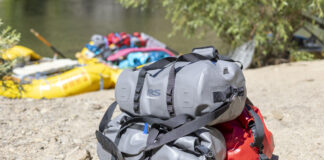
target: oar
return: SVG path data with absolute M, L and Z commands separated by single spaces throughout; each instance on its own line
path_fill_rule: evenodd
M 32 33 L 41 41 L 46 45 L 51 48 L 54 52 L 64 58 L 66 58 L 66 56 L 65 56 L 59 51 L 49 42 L 42 36 L 37 32 L 33 29 L 30 29 L 31 33 Z

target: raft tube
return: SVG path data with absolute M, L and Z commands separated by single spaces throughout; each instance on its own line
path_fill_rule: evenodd
M 1 54 L 1 58 L 5 60 L 10 60 L 10 61 L 20 57 L 23 57 L 28 60 L 40 60 L 42 57 L 36 53 L 32 50 L 26 47 L 17 45 L 9 49 L 3 53 Z
M 166 49 L 162 48 L 125 48 L 127 49 L 123 49 L 114 54 L 109 56 L 107 59 L 107 61 L 115 61 L 122 57 L 126 57 L 129 54 L 135 52 L 154 52 L 152 51 L 164 52 L 168 54 L 170 56 L 175 56 L 172 52 Z
M 121 70 L 112 68 L 106 65 L 101 63 L 94 64 L 75 68 L 64 73 L 46 78 L 37 79 L 28 84 L 18 84 L 11 80 L 6 80 L 0 81 L 0 95 L 11 98 L 31 98 L 40 99 L 45 98 L 47 99 L 60 97 L 64 97 L 97 90 L 110 88 L 114 87 Z

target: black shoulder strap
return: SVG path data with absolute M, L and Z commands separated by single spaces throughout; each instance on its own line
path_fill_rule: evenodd
M 246 107 L 249 112 L 253 118 L 254 122 L 254 124 L 250 124 L 253 126 L 249 126 L 255 131 L 253 131 L 254 141 L 251 145 L 260 149 L 261 148 L 263 148 L 263 141 L 265 133 L 264 132 L 264 127 L 262 121 L 256 112 L 248 105 L 246 105 Z
M 170 115 L 171 116 L 175 116 L 174 108 L 173 103 L 173 93 L 175 82 L 176 74 L 175 63 L 172 64 L 169 74 L 167 88 L 166 96 L 167 104 L 167 109 Z M 190 54 L 185 54 L 181 56 L 176 59 L 176 62 L 182 61 L 185 62 L 189 62 L 193 63 L 202 60 L 210 60 L 210 58 L 206 57 L 196 53 L 188 53 Z
M 247 103 L 245 106 L 253 118 L 254 122 L 254 123 L 249 124 L 250 129 L 251 128 L 253 136 L 254 141 L 255 142 L 251 143 L 251 147 L 257 147 L 259 151 L 259 159 L 262 160 L 269 160 L 269 159 L 263 152 L 263 146 L 264 148 L 263 141 L 265 136 L 264 127 L 263 123 L 260 117 L 250 106 L 252 104 L 250 100 L 247 97 Z
M 102 147 L 102 148 L 108 152 L 112 155 L 112 158 L 116 158 L 115 157 L 119 160 L 124 160 L 124 158 L 122 154 L 119 150 L 117 146 L 116 147 L 115 143 L 110 140 L 110 139 L 103 135 L 103 133 L 99 131 L 96 131 L 96 137 L 98 141 Z
M 140 99 L 142 90 L 144 83 L 145 78 L 147 73 L 147 71 L 152 70 L 158 69 L 162 68 L 171 63 L 177 59 L 176 57 L 167 57 L 163 59 L 162 59 L 151 64 L 147 66 L 142 67 L 139 72 L 139 73 L 135 90 L 134 100 L 134 104 L 133 108 L 135 113 L 140 113 Z
M 106 127 L 106 126 L 110 121 L 114 112 L 115 109 L 117 105 L 117 103 L 115 100 L 108 108 L 105 113 L 103 117 L 100 122 L 99 127 L 99 131 L 102 132 L 103 132 Z
M 216 119 L 226 111 L 229 107 L 230 103 L 224 103 L 222 106 L 212 112 L 206 114 L 200 117 L 196 117 L 193 121 L 189 121 L 178 127 L 164 134 L 157 134 L 158 130 L 152 127 L 149 133 L 149 136 L 147 144 L 148 144 L 145 149 L 145 151 L 149 151 L 160 147 L 163 145 L 173 141 L 179 138 L 187 135 L 194 132 L 195 131 L 204 126 L 205 126 L 211 122 Z M 150 135 L 154 133 L 154 136 Z
M 102 147 L 104 149 L 110 153 L 111 153 L 113 159 L 117 158 L 119 160 L 124 160 L 124 158 L 122 154 L 117 147 L 114 142 L 113 142 L 103 134 L 103 132 L 109 122 L 110 122 L 115 109 L 116 109 L 117 103 L 115 100 L 108 108 L 105 113 L 99 125 L 99 131 L 96 131 L 96 137 L 99 143 Z

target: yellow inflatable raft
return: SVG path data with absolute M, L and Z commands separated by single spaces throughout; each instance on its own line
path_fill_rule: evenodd
M 23 46 L 21 46 L 17 45 L 9 49 L 3 53 L 1 54 L 1 58 L 5 60 L 13 60 L 20 57 L 23 57 L 28 60 L 40 60 L 41 58 L 41 56 L 40 56 L 32 50 Z
M 94 58 L 86 61 L 85 66 L 79 67 L 74 68 L 65 72 L 44 78 L 31 80 L 31 82 L 27 83 L 23 83 L 22 80 L 12 77 L 0 80 L 0 95 L 11 98 L 34 98 L 38 99 L 45 98 L 51 98 L 64 97 L 78 94 L 97 90 L 102 89 L 110 88 L 114 87 L 121 70 L 119 69 L 112 68 L 102 63 L 100 63 Z M 42 58 L 32 50 L 28 48 L 21 46 L 15 46 L 7 50 L 6 52 L 2 53 L 0 57 L 5 60 L 13 60 L 20 57 L 24 57 L 27 60 L 39 60 Z
M 11 98 L 34 98 L 38 99 L 45 98 L 49 98 L 64 97 L 87 92 L 93 91 L 101 89 L 114 87 L 118 77 L 121 71 L 120 69 L 114 69 L 106 65 L 101 63 L 96 63 L 98 64 L 93 64 L 82 67 L 78 67 L 58 75 L 53 76 L 45 79 L 32 80 L 31 84 L 19 84 L 11 80 L 0 81 L 1 90 L 0 88 L 0 95 Z

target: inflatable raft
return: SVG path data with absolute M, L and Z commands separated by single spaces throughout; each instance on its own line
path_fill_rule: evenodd
M 36 98 L 34 99 L 64 97 L 87 92 L 114 87 L 119 74 L 120 74 L 121 70 L 117 68 L 113 68 L 103 63 L 98 63 L 98 62 L 76 67 L 77 66 L 73 60 L 63 59 L 42 62 L 42 57 L 30 49 L 22 46 L 16 46 L 1 54 L 1 58 L 5 60 L 13 60 L 17 58 L 22 57 L 27 60 L 38 62 L 36 64 L 28 65 L 22 68 L 15 68 L 13 71 L 14 73 L 12 77 L 8 77 L 0 81 L 0 95 L 11 98 Z M 67 67 L 67 70 L 61 70 Z
M 132 68 L 156 61 L 165 57 L 174 56 L 172 52 L 156 44 L 156 40 L 151 43 L 152 39 L 144 38 L 148 35 L 136 33 L 132 35 L 121 33 L 110 34 L 106 37 L 98 35 L 95 35 L 89 43 L 82 49 L 81 53 L 76 54 L 78 61 L 63 59 L 44 62 L 43 58 L 30 49 L 22 46 L 16 46 L 1 54 L 1 58 L 5 60 L 12 60 L 21 57 L 28 61 L 33 61 L 32 65 L 26 66 L 22 68 L 14 69 L 14 76 L 0 80 L 0 95 L 11 98 L 33 98 L 38 99 L 64 97 L 97 90 L 111 88 L 115 86 L 118 77 L 123 68 Z M 105 48 L 99 48 L 103 46 Z
M 11 98 L 33 98 L 37 99 L 46 98 L 51 98 L 64 97 L 97 90 L 106 88 L 110 88 L 114 87 L 117 79 L 121 71 L 120 69 L 114 69 L 101 63 L 89 65 L 88 66 L 78 67 L 63 73 L 49 77 L 43 77 L 39 79 L 35 79 L 28 83 L 16 82 L 13 80 L 4 80 L 0 82 L 0 95 Z

